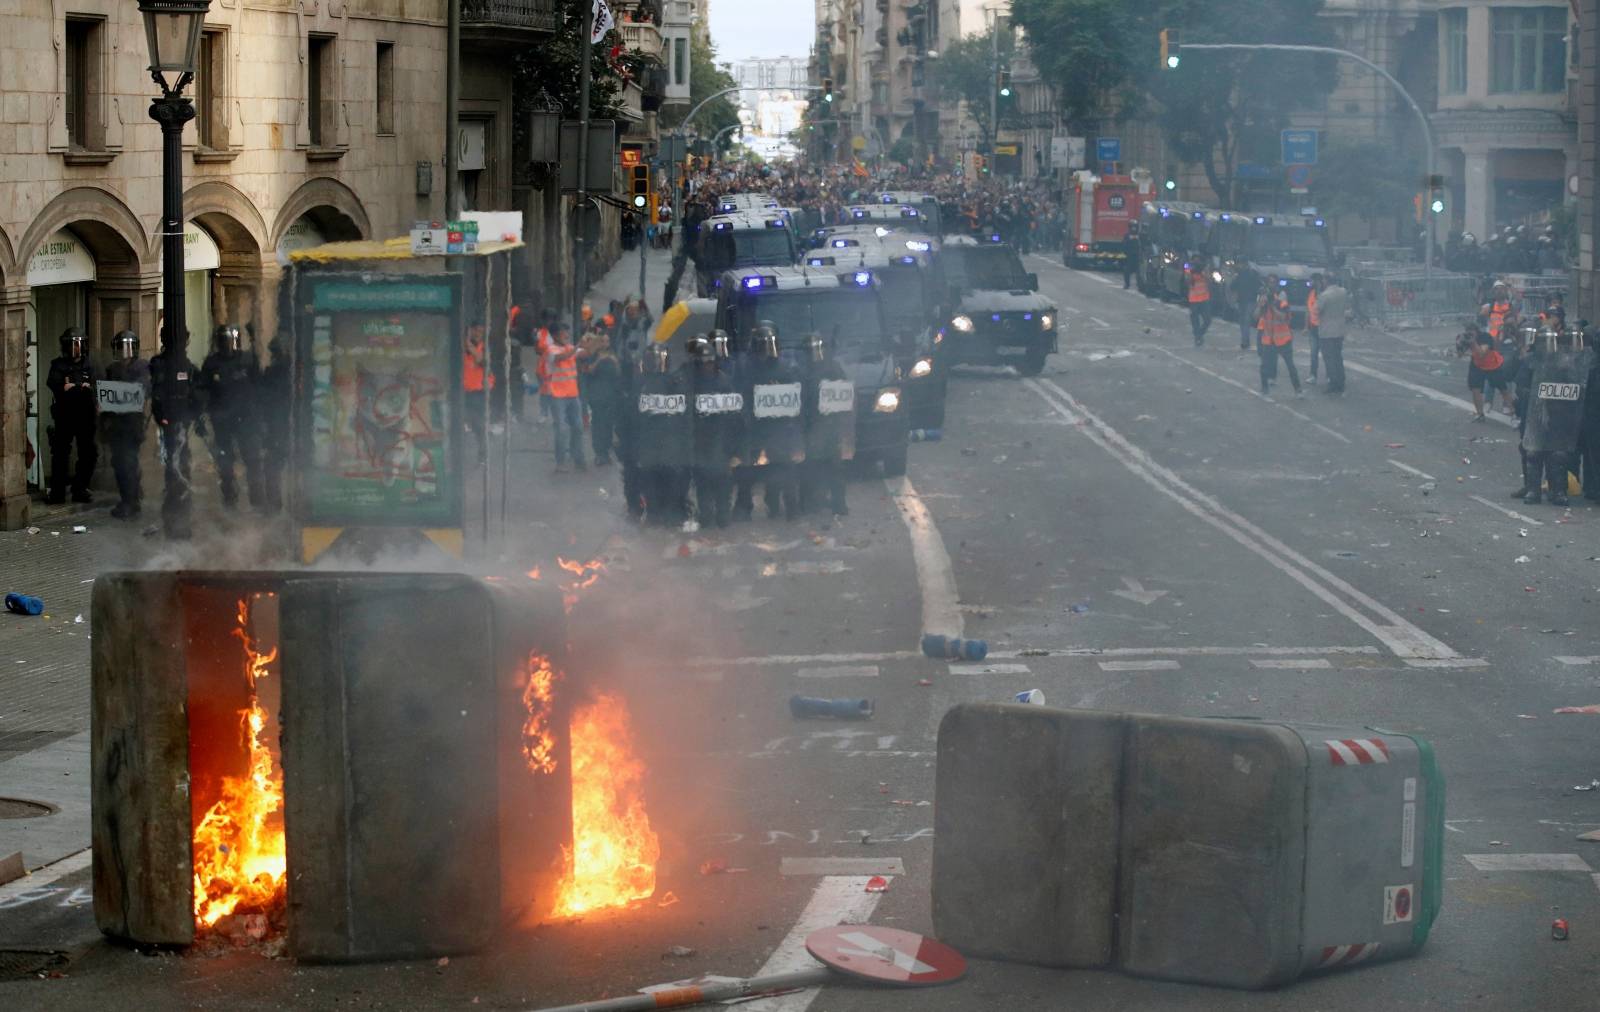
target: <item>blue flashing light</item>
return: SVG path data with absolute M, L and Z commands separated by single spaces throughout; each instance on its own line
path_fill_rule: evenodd
M 846 248 L 850 245 L 850 241 L 846 239 L 835 239 L 831 241 L 831 246 L 834 248 Z
M 1165 208 L 1160 208 L 1159 213 L 1160 217 L 1165 218 L 1170 216 L 1170 211 Z
M 899 258 L 897 262 L 908 265 L 914 265 L 918 262 L 916 257 L 907 255 Z
M 1001 235 L 997 234 L 992 234 L 988 237 L 990 242 L 998 243 L 1002 241 Z
M 891 194 L 883 194 L 880 201 L 885 204 L 891 204 L 895 203 L 894 196 Z
M 1204 216 L 1204 212 L 1198 211 L 1192 213 L 1192 218 L 1196 220 L 1203 220 Z
M 1031 321 L 1033 319 L 1033 315 L 1030 311 L 1030 313 L 1025 313 L 1023 318 L 1027 321 Z
M 1220 220 L 1225 222 L 1227 221 L 1231 221 L 1231 215 L 1228 213 L 1222 213 L 1220 216 Z
M 714 230 L 719 231 L 726 231 L 732 229 L 732 224 L 728 222 L 720 222 L 715 224 Z
M 872 278 L 871 273 L 866 271 L 858 271 L 853 276 L 854 283 L 859 286 L 865 286 L 870 285 Z
M 1268 219 L 1263 216 L 1258 216 L 1254 218 L 1254 223 L 1257 225 L 1265 225 L 1268 223 Z
M 786 227 L 785 221 L 781 219 L 771 219 L 766 222 L 768 228 L 782 228 Z
M 902 207 L 900 210 L 901 216 L 907 218 L 916 218 L 920 216 L 920 212 L 916 209 L 911 207 Z
M 1000 314 L 992 314 L 991 319 L 994 322 L 998 322 L 1002 319 Z
M 927 252 L 931 251 L 932 246 L 930 242 L 919 240 L 908 240 L 905 245 L 907 249 L 919 252 Z
M 866 210 L 857 209 L 852 212 L 852 217 L 858 220 L 864 219 L 868 216 Z
M 1325 220 L 1321 218 L 1318 218 L 1313 221 L 1313 227 L 1320 228 L 1325 227 Z
M 763 288 L 764 278 L 756 276 L 754 277 L 747 277 L 742 279 L 742 287 L 747 290 L 753 290 Z
M 1289 281 L 1280 279 L 1279 283 L 1280 287 L 1287 287 Z

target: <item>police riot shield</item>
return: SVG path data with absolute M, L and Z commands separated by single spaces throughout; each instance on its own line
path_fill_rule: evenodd
M 693 404 L 694 464 L 697 468 L 726 469 L 733 457 L 743 457 L 742 437 L 745 396 L 736 389 L 730 377 L 719 371 L 711 374 L 697 374 L 695 380 L 695 395 Z
M 649 373 L 641 377 L 636 405 L 637 417 L 636 430 L 638 466 L 642 468 L 687 468 L 693 465 L 691 422 L 688 403 L 688 381 L 681 370 L 665 374 Z
M 819 461 L 849 460 L 855 456 L 855 387 L 836 362 L 825 364 L 809 385 L 806 447 L 808 460 Z
M 1531 394 L 1532 399 L 1522 446 L 1528 451 L 1568 453 L 1576 450 L 1584 412 L 1584 400 L 1590 372 L 1592 351 L 1586 350 L 1564 349 L 1544 352 L 1534 366 Z
M 798 462 L 804 455 L 803 426 L 803 388 L 793 371 L 775 363 L 759 363 L 755 370 L 750 407 L 750 442 L 751 464 L 757 466 L 772 463 Z

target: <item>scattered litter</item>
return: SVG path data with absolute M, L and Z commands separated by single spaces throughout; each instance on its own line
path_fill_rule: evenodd
M 1592 705 L 1560 707 L 1551 711 L 1556 714 L 1579 714 L 1600 715 L 1600 704 L 1590 704 Z
M 26 527 L 26 532 L 30 535 L 34 535 L 40 532 L 40 528 L 34 526 Z
M 1566 941 L 1569 937 L 1569 926 L 1567 920 L 1563 918 L 1557 918 L 1552 922 L 1551 935 L 1552 939 L 1556 941 Z
M 1469 465 L 1470 467 L 1471 462 L 1471 458 L 1462 457 L 1461 461 L 1463 465 Z
M 448 957 L 441 957 L 436 961 L 436 966 L 442 968 L 448 966 L 450 961 Z
M 1596 779 L 1585 785 L 1575 785 L 1573 788 L 1574 791 L 1583 792 L 1587 792 L 1595 790 L 1600 787 L 1600 779 Z
M 929 687 L 933 685 L 932 681 L 928 679 L 919 679 L 916 684 L 922 687 Z
M 1489 846 L 1494 847 L 1501 847 L 1505 846 L 1504 841 L 1495 840 L 1489 841 Z
M 1028 657 L 1036 657 L 1049 656 L 1050 650 L 1035 648 L 1031 648 L 1019 651 L 1019 656 Z
M 1386 448 L 1395 449 L 1404 448 L 1406 444 L 1402 443 L 1393 442 L 1385 444 Z M 1371 426 L 1367 426 L 1367 431 L 1371 430 Z
M 664 908 L 677 904 L 679 899 L 674 892 L 668 891 L 658 901 L 657 906 Z
M 977 449 L 965 447 L 960 450 L 961 455 L 971 457 L 977 456 L 978 452 Z
M 1578 840 L 1586 842 L 1600 842 L 1600 830 L 1596 830 L 1580 834 L 1577 837 Z
M 1532 586 L 1525 586 L 1524 591 L 1530 593 L 1537 593 L 1536 588 Z
M 678 945 L 674 945 L 667 948 L 663 954 L 663 958 L 688 958 L 696 955 L 696 950 L 690 947 Z
M 1134 421 L 1152 421 L 1156 420 L 1154 415 L 1142 414 L 1135 417 Z
M 992 463 L 997 464 L 1005 464 L 1008 460 L 1008 455 L 1002 454 L 992 458 Z
M 1074 614 L 1083 614 L 1090 612 L 1090 605 L 1086 602 L 1071 605 L 1068 610 Z
M 1015 702 L 1021 704 L 1044 705 L 1045 701 L 1044 693 L 1038 689 L 1031 689 L 1017 693 L 1014 697 Z
M 681 528 L 682 532 L 688 534 L 692 534 L 696 533 L 700 530 L 700 526 L 696 520 L 689 519 L 684 521 Z
M 19 593 L 6 593 L 4 600 L 5 610 L 17 615 L 30 616 L 38 616 L 42 614 L 44 605 L 42 600 L 38 597 Z
M 1430 495 L 1432 491 L 1436 490 L 1437 486 L 1436 482 L 1426 482 L 1419 486 L 1419 488 L 1425 496 Z
M 88 533 L 88 527 L 84 525 L 75 525 L 72 529 L 74 533 Z
M 1521 555 L 1514 560 L 1515 563 L 1520 564 L 1525 564 L 1531 561 L 1530 557 L 1526 555 Z
M 1524 538 L 1528 537 L 1528 530 L 1525 528 L 1520 528 L 1518 532 L 1518 536 Z
M 871 893 L 880 893 L 887 892 L 889 888 L 889 879 L 883 876 L 875 876 L 869 878 L 865 885 L 865 891 Z
M 715 858 L 704 861 L 700 867 L 700 873 L 704 876 L 708 876 L 716 874 L 721 874 L 727 872 L 727 863 L 725 859 L 721 858 Z
M 1519 714 L 1516 716 L 1520 719 L 1538 719 L 1536 715 L 1523 714 Z
M 982 661 L 987 656 L 988 646 L 985 640 L 958 638 L 929 633 L 925 633 L 919 642 L 924 655 L 932 659 Z
M 872 718 L 875 707 L 874 700 L 862 698 L 821 698 L 796 695 L 790 698 L 791 715 L 797 718 L 835 719 L 855 719 L 866 720 Z
M 74 624 L 82 624 L 84 620 L 83 615 L 80 613 L 75 616 L 74 620 Z

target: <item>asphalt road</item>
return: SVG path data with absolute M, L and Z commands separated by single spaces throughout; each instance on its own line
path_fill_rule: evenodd
M 553 530 L 607 549 L 612 569 L 575 613 L 574 645 L 588 679 L 628 695 L 650 771 L 650 810 L 665 849 L 656 900 L 579 922 L 512 930 L 486 955 L 358 967 L 301 966 L 242 953 L 216 957 L 141 954 L 94 939 L 83 870 L 0 910 L 0 946 L 70 947 L 77 955 L 61 978 L 0 984 L 3 1008 L 187 1007 L 192 1008 L 542 1008 L 705 973 L 743 975 L 791 967 L 804 926 L 850 918 L 929 932 L 935 731 L 951 705 L 1040 688 L 1051 705 L 1380 726 L 1430 740 L 1448 781 L 1444 910 L 1420 956 L 1315 977 L 1274 992 L 1248 993 L 977 960 L 963 984 L 914 996 L 843 985 L 756 1003 L 767 1010 L 1260 1008 L 1449 1007 L 1589 1008 L 1600 939 L 1600 849 L 1575 837 L 1600 826 L 1600 792 L 1574 791 L 1600 775 L 1596 716 L 1552 714 L 1555 707 L 1600 703 L 1594 601 L 1600 597 L 1596 510 L 1522 506 L 1505 497 L 1517 482 L 1514 428 L 1468 422 L 1463 367 L 1441 357 L 1436 336 L 1357 333 L 1347 343 L 1349 395 L 1256 395 L 1256 356 L 1237 351 L 1237 329 L 1219 320 L 1205 349 L 1193 348 L 1184 312 L 1035 256 L 1030 264 L 1063 309 L 1062 352 L 1036 381 L 988 370 L 961 371 L 953 381 L 945 441 L 914 446 L 908 481 L 853 483 L 849 518 L 828 527 L 760 519 L 723 537 L 637 532 L 619 523 L 595 476 L 547 483 L 548 460 L 529 442 L 527 520 L 508 570 L 550 556 Z M 914 652 L 924 625 L 955 623 L 991 644 L 989 661 L 973 667 L 928 660 Z M 877 712 L 866 722 L 793 721 L 785 705 L 793 693 L 874 698 Z M 887 894 L 864 894 L 860 876 L 876 867 L 894 874 Z M 1495 855 L 1505 864 L 1564 870 L 1479 871 L 1467 855 Z M 1571 922 L 1571 941 L 1550 940 L 1552 918 Z

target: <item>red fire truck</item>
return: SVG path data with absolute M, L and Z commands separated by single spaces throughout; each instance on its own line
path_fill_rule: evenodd
M 1143 204 L 1154 197 L 1150 180 L 1139 180 L 1127 175 L 1098 176 L 1088 170 L 1075 173 L 1068 192 L 1064 246 L 1064 261 L 1068 267 L 1119 270 L 1126 256 L 1123 247 L 1130 222 L 1138 221 Z

